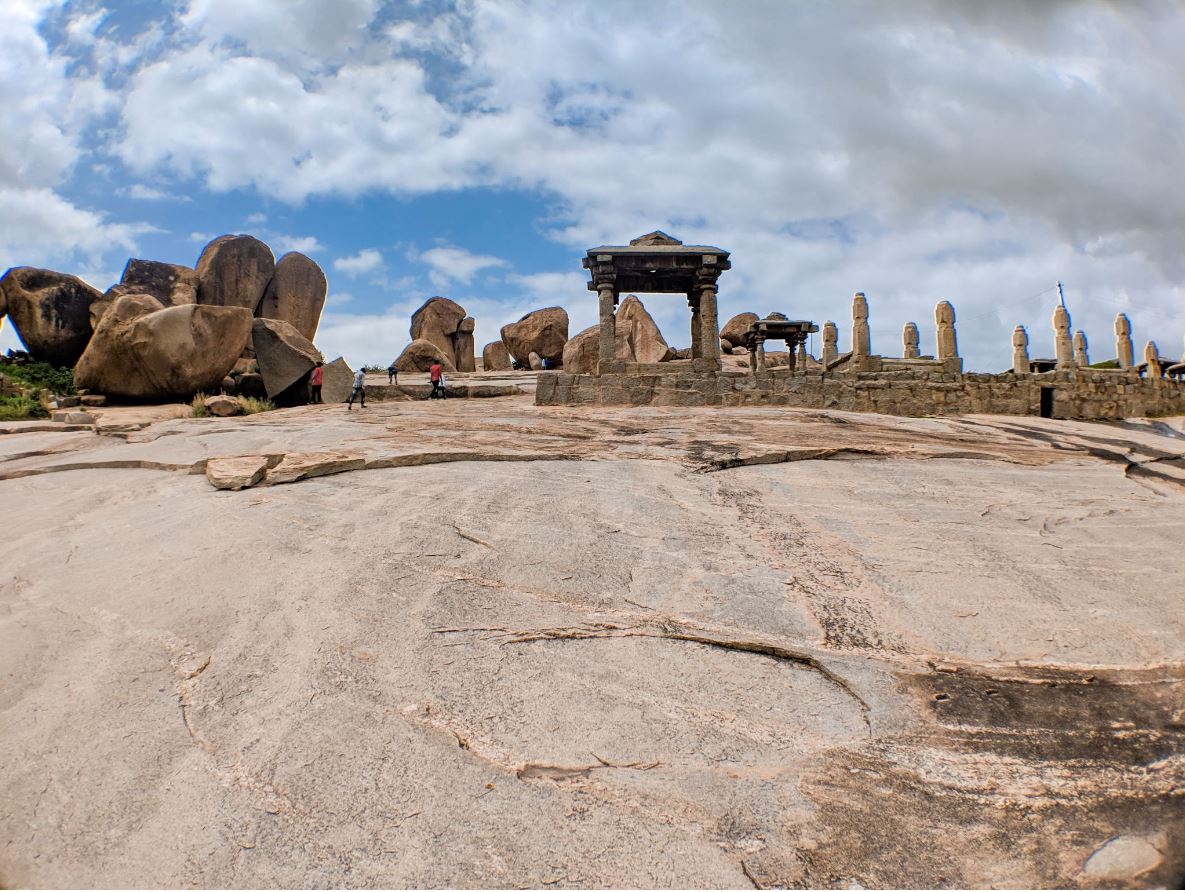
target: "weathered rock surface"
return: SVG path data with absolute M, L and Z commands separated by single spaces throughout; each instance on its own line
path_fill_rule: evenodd
M 628 339 L 633 361 L 644 363 L 656 363 L 672 360 L 675 356 L 675 351 L 670 348 L 653 319 L 640 300 L 634 295 L 629 295 L 621 302 L 616 315 L 616 325 L 628 329 Z
M 263 480 L 268 468 L 268 460 L 266 456 L 258 455 L 243 455 L 239 456 L 211 458 L 206 465 L 206 475 L 208 480 L 216 489 L 236 491 L 253 486 Z
M 454 353 L 456 370 L 460 372 L 476 372 L 476 364 L 474 336 L 476 320 L 471 317 L 466 317 L 460 324 L 454 338 Z
M 257 316 L 289 322 L 307 340 L 312 341 L 315 336 L 327 294 L 327 280 L 319 265 L 302 253 L 290 252 L 283 255 L 275 265 L 275 270 L 256 311 Z
M 593 325 L 579 333 L 565 344 L 562 361 L 564 371 L 573 374 L 596 374 L 599 357 L 599 325 Z M 615 327 L 615 358 L 624 361 L 635 361 L 631 339 L 632 326 Z
M 528 313 L 517 322 L 503 326 L 500 333 L 508 351 L 518 364 L 527 365 L 530 352 L 538 353 L 540 357 L 557 362 L 562 362 L 564 346 L 568 339 L 568 316 L 565 310 L 559 307 L 550 307 Z
M 246 418 L 164 421 L 119 438 L 0 424 L 0 486 L 7 532 L 0 540 L 0 673 L 4 758 L 0 760 L 4 885 L 15 887 L 712 887 L 1177 887 L 1185 867 L 1181 695 L 1184 685 L 1185 488 L 1153 473 L 1185 457 L 1185 418 L 1103 425 L 1004 416 L 912 419 L 797 409 L 544 409 L 522 399 L 375 404 L 365 415 L 306 407 Z M 217 491 L 200 478 L 227 456 L 256 456 L 254 470 L 280 457 L 322 476 L 238 493 Z
M 397 371 L 402 372 L 429 371 L 433 362 L 440 361 L 445 372 L 452 373 L 456 371 L 450 356 L 446 354 L 433 342 L 423 339 L 418 339 L 412 341 L 401 353 L 394 364 Z
M 720 334 L 721 338 L 729 341 L 731 346 L 743 346 L 745 342 L 745 333 L 752 324 L 760 320 L 756 313 L 744 312 L 735 315 L 728 320 L 721 329 Z
M 503 341 L 499 340 L 488 344 L 483 348 L 482 363 L 484 371 L 509 371 L 512 367 L 510 356 Z
M 105 315 L 75 369 L 75 386 L 107 395 L 139 399 L 185 397 L 198 392 L 217 390 L 241 353 L 251 329 L 251 314 L 242 308 L 190 305 L 162 308 L 158 301 L 147 295 L 130 295 L 119 298 Z
M 345 402 L 350 395 L 353 385 L 354 371 L 347 363 L 342 356 L 330 362 L 323 365 L 323 373 L 322 398 L 325 403 Z
M 102 317 L 118 297 L 137 294 L 149 294 L 164 307 L 197 303 L 198 274 L 192 267 L 133 258 L 128 260 L 119 283 L 108 289 L 90 308 L 92 327 L 96 329 Z
M 262 376 L 258 372 L 253 373 L 244 373 L 235 377 L 237 395 L 257 399 L 266 399 L 268 395 Z
M 8 270 L 0 280 L 0 290 L 9 319 L 34 359 L 60 366 L 73 366 L 85 350 L 93 331 L 90 319 L 90 305 L 100 299 L 101 293 L 77 277 L 49 270 L 27 267 L 17 267 Z
M 426 301 L 411 317 L 410 334 L 412 341 L 424 340 L 433 344 L 443 357 L 447 358 L 449 365 L 456 369 L 455 336 L 468 314 L 459 304 L 445 297 L 435 296 Z
M 211 241 L 202 251 L 196 266 L 198 281 L 198 302 L 204 305 L 244 307 L 254 314 L 275 271 L 274 256 L 266 244 L 249 235 L 224 235 Z
M 207 397 L 203 400 L 203 404 L 209 413 L 217 417 L 229 417 L 240 414 L 241 408 L 237 400 L 230 397 L 219 395 Z
M 275 319 L 256 318 L 252 326 L 252 338 L 260 373 L 269 399 L 280 401 L 289 390 L 307 383 L 308 375 L 322 357 L 316 347 L 289 323 Z M 307 400 L 307 390 L 302 393 L 293 393 L 290 402 L 300 403 Z

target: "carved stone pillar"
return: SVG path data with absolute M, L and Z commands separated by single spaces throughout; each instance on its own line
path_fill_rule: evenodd
M 864 293 L 860 292 L 855 294 L 853 298 L 852 311 L 853 324 L 852 329 L 852 348 L 853 358 L 866 357 L 870 354 L 870 332 L 868 322 L 868 305 Z
M 609 282 L 598 283 L 600 321 L 598 358 L 599 362 L 598 373 L 615 359 L 615 313 L 616 297 L 614 284 Z
M 702 325 L 699 294 L 688 294 L 688 303 L 691 310 L 691 358 L 696 359 L 702 357 Z
M 1074 364 L 1073 347 L 1070 332 L 1071 319 L 1065 307 L 1059 304 L 1055 309 L 1053 317 L 1053 324 L 1055 335 L 1055 346 L 1056 368 L 1060 370 L 1072 368 Z
M 704 358 L 712 360 L 719 366 L 721 353 L 719 327 L 717 312 L 717 296 L 714 278 L 711 284 L 700 286 L 700 304 L 699 311 L 701 326 L 701 353 Z
M 1027 375 L 1030 371 L 1028 347 L 1029 343 L 1027 332 L 1023 326 L 1017 325 L 1014 330 L 1012 337 L 1013 353 L 1013 372 L 1018 375 Z
M 1114 326 L 1116 338 L 1117 361 L 1120 369 L 1131 369 L 1134 365 L 1134 352 L 1131 337 L 1131 324 L 1125 314 L 1119 313 L 1116 318 Z
M 838 338 L 838 332 L 836 324 L 832 321 L 828 321 L 824 323 L 822 331 L 822 351 L 821 358 L 824 368 L 832 362 L 836 360 L 838 356 L 837 342 Z
M 756 340 L 756 371 L 762 373 L 766 372 L 765 338 L 757 335 Z
M 904 327 L 903 332 L 903 358 L 908 359 L 918 359 L 920 356 L 920 337 L 917 325 L 913 322 L 907 322 Z
M 935 308 L 937 360 L 941 362 L 958 358 L 957 338 L 955 326 L 955 312 L 952 304 L 948 301 L 940 301 Z
M 1073 349 L 1075 364 L 1080 367 L 1087 367 L 1090 365 L 1088 352 L 1088 343 L 1084 331 L 1080 330 L 1075 332 L 1073 339 Z
M 807 370 L 807 358 L 806 343 L 807 333 L 802 333 L 797 338 L 797 347 L 795 357 L 795 367 L 803 371 Z
M 1158 379 L 1162 377 L 1162 371 L 1158 349 L 1157 345 L 1153 340 L 1146 343 L 1144 357 L 1147 364 L 1146 373 L 1146 377 L 1150 379 Z

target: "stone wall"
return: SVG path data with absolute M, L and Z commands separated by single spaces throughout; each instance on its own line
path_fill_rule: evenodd
M 719 373 L 685 370 L 661 373 L 574 375 L 561 372 L 539 373 L 536 395 L 537 405 L 787 406 L 873 412 L 911 416 L 978 413 L 1040 416 L 1043 389 L 1052 389 L 1052 417 L 1087 420 L 1109 420 L 1142 416 L 1185 415 L 1185 381 L 1141 378 L 1136 371 L 1077 369 L 1032 375 L 963 373 L 910 369 L 842 373 L 798 372 L 776 368 L 757 375 L 732 369 Z

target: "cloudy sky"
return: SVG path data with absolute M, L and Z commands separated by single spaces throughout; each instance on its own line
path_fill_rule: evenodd
M 933 351 L 933 304 L 949 298 L 957 308 L 960 346 L 974 369 L 1008 368 L 1012 326 L 1028 325 L 1035 355 L 1051 355 L 1055 281 L 1062 280 L 1075 327 L 1087 330 L 1095 360 L 1114 356 L 1112 320 L 1119 310 L 1131 315 L 1137 347 L 1154 337 L 1165 355 L 1182 355 L 1185 320 L 1185 8 L 1172 0 L 1096 2 L 884 2 L 515 0 L 386 3 L 374 0 L 108 0 L 104 3 L 2 0 L 0 24 L 0 265 L 38 265 L 75 273 L 103 289 L 116 281 L 129 255 L 192 264 L 206 240 L 225 232 L 250 232 L 280 252 L 301 249 L 325 267 L 331 288 L 318 346 L 355 362 L 386 362 L 406 344 L 409 312 L 434 293 L 457 299 L 478 321 L 479 346 L 532 307 L 563 304 L 578 331 L 597 314 L 579 260 L 590 246 L 621 243 L 655 228 L 732 251 L 733 269 L 721 279 L 721 316 L 745 310 L 838 322 L 846 345 L 852 292 L 868 294 L 875 352 L 900 355 L 902 324 L 915 319 Z M 689 343 L 686 302 L 656 294 L 645 301 L 674 345 Z M 16 343 L 6 324 L 0 348 Z

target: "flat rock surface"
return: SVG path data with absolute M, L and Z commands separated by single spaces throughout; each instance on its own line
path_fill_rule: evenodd
M 410 401 L 301 407 L 240 418 L 168 419 L 177 410 L 100 410 L 98 432 L 9 427 L 0 441 L 0 494 L 7 524 L 0 546 L 0 886 L 645 886 L 1175 886 L 1185 870 L 1185 553 L 1185 436 L 1181 418 L 1103 425 L 993 416 L 923 419 L 784 409 L 537 408 L 527 396 L 491 400 Z M 272 469 L 249 490 L 216 490 L 206 473 L 241 461 Z

